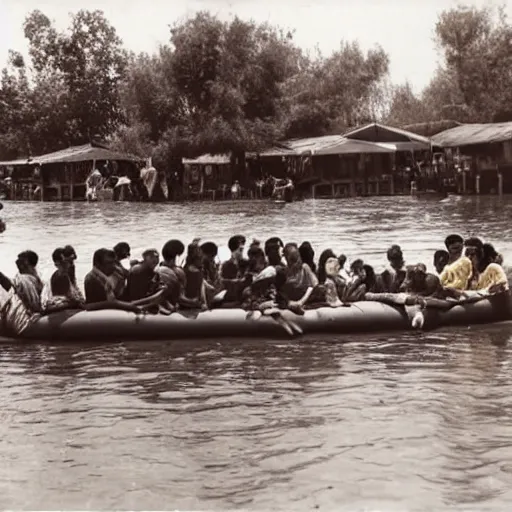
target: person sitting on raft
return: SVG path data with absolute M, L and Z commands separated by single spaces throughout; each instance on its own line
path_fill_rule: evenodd
M 335 257 L 329 257 L 325 263 L 325 279 L 324 283 L 325 289 L 325 301 L 327 305 L 334 308 L 343 306 L 344 304 L 338 294 L 338 289 L 337 280 L 339 277 L 340 266 L 339 259 Z
M 228 246 L 231 253 L 231 258 L 223 263 L 221 267 L 221 277 L 223 290 L 226 290 L 223 300 L 224 307 L 239 305 L 242 299 L 242 293 L 247 283 L 247 279 L 243 268 L 243 254 L 246 241 L 245 237 L 241 235 L 235 235 L 229 239 Z
M 492 294 L 501 293 L 509 290 L 509 286 L 507 277 L 501 265 L 494 263 L 498 254 L 491 244 L 487 244 L 487 248 L 485 248 L 483 243 L 479 238 L 473 237 L 465 240 L 465 256 L 470 259 L 472 266 L 472 273 L 468 283 L 468 290 L 476 291 L 481 294 Z
M 302 261 L 297 244 L 286 244 L 286 245 L 283 251 L 287 266 L 287 284 L 291 287 L 303 290 L 316 287 L 319 283 L 318 279 L 308 264 Z
M 71 281 L 75 287 L 77 286 L 76 273 L 76 266 L 77 254 L 73 246 L 69 245 L 63 246 L 63 255 L 69 263 L 68 273 Z
M 396 293 L 398 292 L 405 279 L 406 272 L 404 259 L 402 250 L 399 245 L 392 245 L 387 251 L 387 259 L 389 263 L 389 268 L 385 269 L 377 278 L 377 285 L 376 287 L 379 292 Z
M 205 283 L 202 264 L 204 256 L 197 241 L 189 244 L 187 251 L 187 256 L 184 268 L 186 280 L 184 294 L 189 304 L 180 303 L 182 307 L 187 307 L 193 309 L 199 308 L 204 310 L 208 309 Z
M 323 304 L 327 305 L 326 300 L 326 292 L 325 283 L 328 277 L 329 277 L 335 281 L 337 294 L 340 299 L 345 296 L 348 283 L 345 279 L 338 274 L 336 277 L 328 276 L 326 270 L 326 265 L 329 260 L 336 257 L 335 253 L 330 249 L 325 249 L 320 255 L 318 263 L 317 272 L 319 286 L 314 292 L 311 302 L 318 306 Z
M 440 276 L 448 263 L 450 258 L 448 251 L 444 250 L 438 250 L 434 253 L 433 262 L 434 267 L 439 276 Z
M 449 254 L 449 259 L 447 264 L 440 275 L 440 280 L 443 287 L 448 290 L 463 291 L 467 289 L 473 271 L 471 261 L 469 258 L 463 255 L 464 241 L 460 235 L 452 234 L 445 239 L 445 245 Z
M 355 302 L 364 300 L 365 294 L 371 292 L 375 292 L 376 282 L 376 276 L 373 267 L 364 263 L 362 259 L 357 259 L 351 263 L 351 280 L 347 286 L 342 299 L 346 302 Z
M 76 283 L 76 271 L 74 267 L 74 260 L 70 255 L 71 251 L 66 248 L 56 248 L 52 255 L 52 259 L 56 268 L 50 279 L 49 283 L 44 286 L 43 292 L 41 298 L 41 303 L 42 309 L 46 314 L 59 311 L 66 309 L 81 309 L 85 303 L 84 297 Z
M 303 264 L 308 266 L 313 273 L 316 274 L 317 268 L 314 260 L 315 252 L 311 245 L 309 241 L 304 241 L 298 248 L 301 260 L 302 260 Z
M 276 267 L 279 266 L 283 266 L 283 253 L 284 245 L 282 240 L 278 237 L 272 237 L 267 239 L 264 246 L 264 251 L 267 258 L 268 265 Z
M 0 311 L 0 315 L 2 322 L 2 329 L 7 335 L 19 336 L 37 320 L 41 317 L 41 296 L 43 284 L 37 272 L 38 256 L 35 252 L 30 250 L 19 253 L 16 263 L 18 269 L 18 273 L 12 281 L 8 279 L 2 281 L 2 287 L 9 293 L 1 307 Z
M 120 300 L 127 300 L 128 298 L 126 294 L 127 286 L 127 282 L 130 272 L 128 269 L 123 266 L 122 261 L 129 260 L 131 253 L 131 249 L 128 243 L 124 242 L 120 242 L 114 246 L 113 250 L 115 255 L 115 268 L 114 272 L 109 278 L 111 282 L 116 298 Z
M 254 278 L 252 284 L 244 289 L 243 296 L 242 308 L 250 312 L 250 318 L 255 319 L 259 318 L 257 314 L 271 317 L 284 328 L 289 335 L 302 334 L 302 329 L 292 320 L 283 318 L 281 311 L 287 309 L 298 315 L 304 315 L 303 303 L 295 301 L 290 301 L 284 292 L 284 286 L 286 282 L 286 270 L 280 266 L 267 266 Z
M 150 296 L 156 292 L 158 285 L 158 276 L 155 271 L 159 261 L 159 252 L 155 249 L 146 249 L 142 255 L 142 261 L 136 264 L 130 269 L 127 284 L 127 299 L 131 302 L 140 300 Z
M 85 277 L 84 281 L 85 295 L 85 303 L 86 309 L 116 309 L 140 313 L 142 310 L 137 303 L 133 303 L 117 300 L 109 278 L 115 270 L 115 253 L 110 249 L 102 248 L 95 251 L 93 258 L 93 268 Z

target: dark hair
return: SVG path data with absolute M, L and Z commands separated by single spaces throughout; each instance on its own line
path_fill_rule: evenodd
M 198 243 L 190 243 L 187 248 L 187 254 L 186 258 L 185 267 L 192 265 L 196 265 L 201 266 L 202 264 L 202 259 L 203 255 L 200 247 Z
M 63 248 L 59 247 L 54 250 L 52 254 L 52 261 L 55 263 L 59 263 L 65 257 Z
M 209 257 L 212 258 L 216 257 L 218 253 L 218 247 L 215 243 L 211 242 L 204 242 L 200 247 L 201 250 L 204 255 Z
M 325 283 L 326 278 L 325 265 L 329 258 L 336 258 L 335 253 L 330 249 L 325 249 L 320 255 L 318 263 L 318 275 L 319 283 L 321 284 Z
M 480 238 L 474 237 L 470 237 L 464 241 L 464 246 L 469 247 L 474 247 L 478 249 L 483 251 L 483 243 Z
M 444 261 L 448 262 L 449 258 L 449 253 L 445 250 L 436 250 L 434 254 L 434 264 Z
M 18 259 L 25 259 L 29 265 L 33 267 L 37 266 L 39 258 L 37 254 L 33 251 L 31 250 L 27 250 L 22 252 L 18 255 Z
M 403 253 L 400 246 L 398 245 L 392 245 L 387 251 L 387 257 L 388 261 L 390 261 L 394 259 L 399 259 L 397 258 L 403 259 Z
M 115 254 L 113 250 L 108 249 L 104 248 L 99 248 L 101 249 L 96 250 L 93 255 L 93 266 L 98 267 L 96 266 L 101 266 L 104 262 L 106 258 L 110 257 L 114 259 L 115 259 Z
M 228 242 L 228 248 L 229 248 L 231 252 L 233 252 L 239 249 L 241 245 L 245 245 L 246 241 L 246 238 L 242 235 L 236 235 L 232 237 L 231 237 Z
M 254 247 L 250 247 L 247 254 L 249 259 L 253 259 L 262 258 L 266 257 L 264 252 L 261 248 L 257 246 L 252 246 Z
M 314 261 L 315 252 L 311 245 L 308 241 L 304 241 L 298 248 L 301 259 L 304 263 L 308 264 L 312 271 L 316 273 L 316 265 Z
M 374 288 L 376 283 L 376 276 L 373 267 L 367 264 L 363 264 L 363 268 L 365 271 L 366 275 L 365 282 L 366 286 L 366 290 L 367 292 L 371 292 Z
M 339 263 L 341 268 L 343 268 L 347 260 L 347 259 L 346 255 L 342 254 L 338 257 L 338 261 Z
M 159 254 L 157 250 L 153 248 L 149 248 L 151 249 L 146 249 L 142 254 L 142 256 L 144 259 L 149 256 L 154 256 L 158 258 L 159 256 Z
M 482 246 L 482 260 L 481 264 L 482 270 L 486 268 L 489 264 L 495 262 L 496 258 L 498 257 L 498 253 L 492 244 L 488 243 L 484 243 Z
M 268 255 L 267 248 L 271 248 L 278 247 L 276 248 L 282 247 L 280 248 L 284 247 L 284 244 L 282 240 L 278 237 L 271 237 L 265 241 L 264 249 L 266 254 Z
M 361 259 L 356 259 L 351 263 L 350 268 L 353 269 L 356 267 L 360 267 L 364 268 L 364 261 Z
M 119 259 L 121 255 L 128 253 L 128 255 L 131 251 L 130 245 L 126 242 L 120 242 L 114 246 L 113 250 L 116 255 L 117 258 Z
M 451 244 L 458 243 L 463 244 L 464 242 L 463 238 L 460 235 L 456 234 L 452 234 L 448 236 L 447 236 L 444 243 L 445 243 L 446 248 L 448 249 Z
M 170 260 L 178 256 L 183 254 L 185 250 L 185 245 L 179 240 L 174 239 L 167 241 L 164 245 L 162 249 L 162 256 L 164 260 Z
M 66 258 L 68 258 L 72 257 L 76 258 L 77 256 L 75 249 L 70 245 L 66 245 L 63 249 L 63 253 Z

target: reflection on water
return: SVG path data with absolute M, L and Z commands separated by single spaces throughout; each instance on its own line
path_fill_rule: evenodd
M 367 508 L 382 510 L 507 510 L 512 498 L 512 383 L 509 366 L 512 323 L 435 332 L 335 338 L 318 337 L 291 341 L 236 340 L 37 346 L 6 345 L 0 353 L 0 506 L 13 509 L 164 509 L 353 510 Z M 40 248 L 41 258 L 56 244 L 73 243 L 83 256 L 79 270 L 83 275 L 94 248 L 126 239 L 141 247 L 161 244 L 169 237 L 181 234 L 187 241 L 200 234 L 223 242 L 234 230 L 263 237 L 276 233 L 288 239 L 309 239 L 319 248 L 331 245 L 352 255 L 369 254 L 375 263 L 390 242 L 402 242 L 409 259 L 426 259 L 449 231 L 486 233 L 506 255 L 509 251 L 509 203 L 495 200 L 434 202 L 405 199 L 389 214 L 394 201 L 371 199 L 358 209 L 355 202 L 303 202 L 278 209 L 269 204 L 125 205 L 4 205 L 9 228 L 2 238 L 3 263 L 25 247 Z

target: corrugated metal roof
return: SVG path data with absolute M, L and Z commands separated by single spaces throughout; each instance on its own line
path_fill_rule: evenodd
M 370 142 L 344 138 L 339 142 L 321 149 L 316 152 L 317 155 L 331 155 L 354 154 L 363 154 L 380 153 L 382 154 L 393 153 L 397 150 L 389 147 L 385 144 L 381 144 Z
M 208 154 L 204 154 L 195 159 L 189 159 L 183 158 L 183 164 L 202 165 L 200 164 L 207 165 L 214 165 L 229 164 L 231 160 L 229 154 L 214 155 Z
M 420 143 L 426 147 L 430 147 L 430 140 L 426 137 L 399 128 L 387 126 L 377 123 L 371 123 L 352 130 L 344 134 L 345 137 L 353 139 L 364 140 L 372 142 L 405 142 L 412 141 Z
M 50 153 L 34 157 L 30 159 L 22 159 L 11 161 L 0 162 L 0 165 L 7 166 L 35 165 L 36 164 L 45 165 L 45 164 L 78 162 L 98 160 L 127 161 L 137 161 L 142 159 L 133 156 L 112 151 L 106 148 L 94 146 L 90 144 L 76 146 Z
M 500 142 L 512 139 L 512 122 L 505 123 L 469 124 L 465 124 L 439 133 L 432 137 L 432 142 L 436 145 L 443 147 L 453 147 Z

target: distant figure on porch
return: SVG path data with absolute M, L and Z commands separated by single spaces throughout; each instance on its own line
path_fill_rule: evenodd
M 98 191 L 103 182 L 103 177 L 99 170 L 94 169 L 92 173 L 88 176 L 86 183 L 86 201 L 98 201 Z
M 241 195 L 241 187 L 238 180 L 236 180 L 232 186 L 231 189 L 231 198 L 235 200 L 240 199 Z

